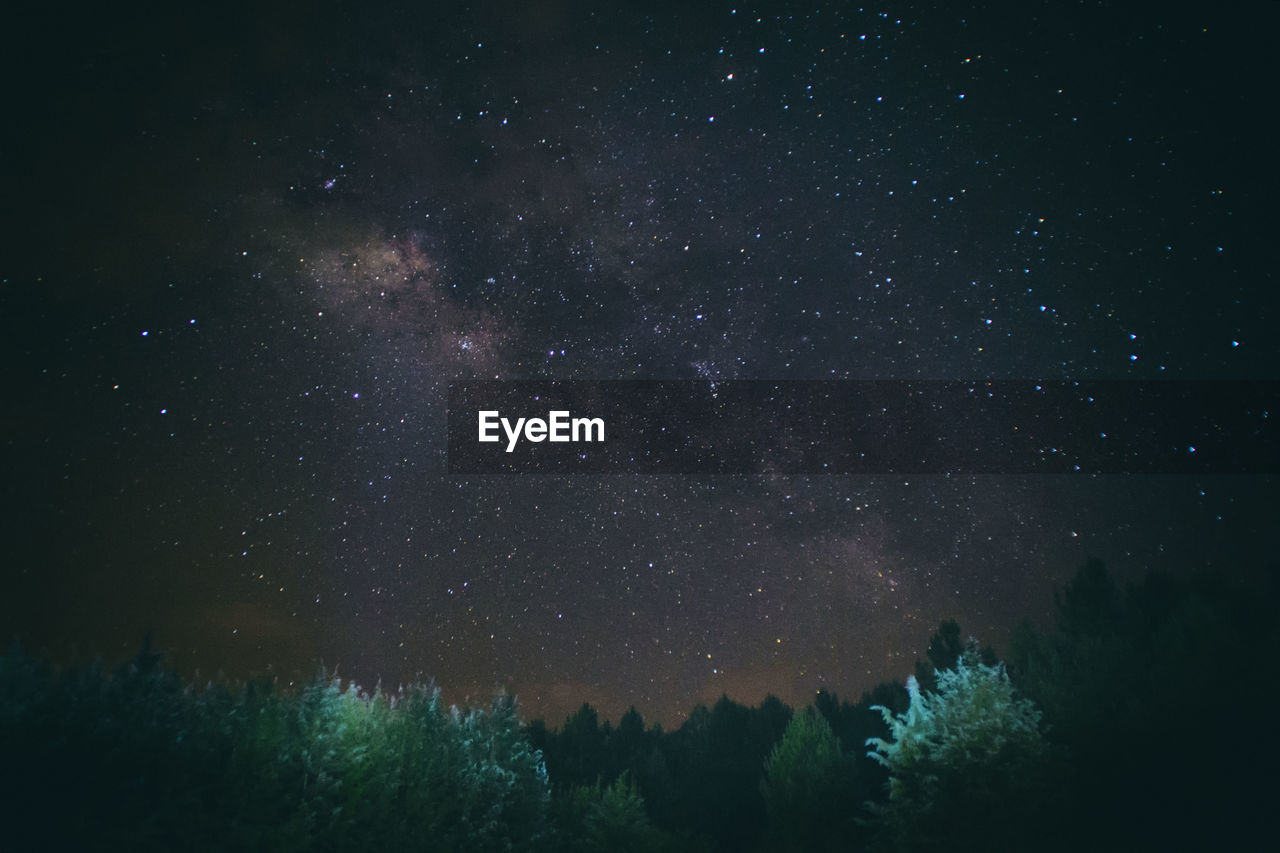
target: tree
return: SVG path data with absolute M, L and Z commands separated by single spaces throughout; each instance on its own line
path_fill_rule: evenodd
M 646 813 L 644 800 L 625 772 L 610 785 L 572 786 L 557 796 L 554 813 L 559 836 L 555 839 L 555 849 L 569 853 L 648 853 L 664 850 L 670 842 L 665 834 L 653 826 Z
M 609 773 L 606 767 L 608 735 L 600 726 L 597 711 L 585 702 L 574 715 L 567 719 L 561 730 L 558 740 L 557 771 L 556 784 L 590 785 L 602 780 Z M 613 781 L 609 778 L 602 781 Z
M 1106 633 L 1120 622 L 1121 610 L 1121 601 L 1115 584 L 1103 562 L 1095 558 L 1089 558 L 1078 571 L 1074 578 L 1060 593 L 1055 591 L 1054 597 L 1058 623 L 1063 632 L 1072 635 Z
M 952 670 L 936 671 L 937 692 L 922 691 L 914 676 L 907 681 L 911 704 L 904 713 L 895 715 L 887 708 L 877 706 L 890 730 L 890 739 L 869 738 L 870 755 L 890 771 L 889 803 L 879 810 L 889 832 L 902 848 L 997 849 L 1012 849 L 1028 843 L 1022 835 L 1030 826 L 1029 812 L 1035 811 L 1037 783 L 1045 746 L 1040 729 L 1041 713 L 1031 701 L 1017 696 L 1002 664 L 983 664 L 977 644 L 971 641 Z
M 1098 560 L 1089 560 L 1055 597 L 1057 608 L 1055 629 L 1041 635 L 1027 622 L 1012 635 L 1011 673 L 1020 690 L 1034 699 L 1052 725 L 1049 737 L 1062 761 L 1055 789 L 1067 802 L 1062 811 L 1091 817 L 1064 827 L 1066 842 L 1077 849 L 1228 849 L 1251 846 L 1247 841 L 1273 824 L 1271 785 L 1266 780 L 1280 761 L 1280 735 L 1274 723 L 1274 678 L 1259 676 L 1280 659 L 1280 630 L 1275 615 L 1280 606 L 1271 578 L 1242 568 L 1237 574 L 1208 569 L 1182 576 L 1156 572 L 1122 588 Z M 1201 746 L 1212 720 L 1234 734 L 1206 748 Z
M 938 629 L 932 636 L 926 651 L 928 663 L 917 661 L 914 674 L 918 683 L 925 692 L 937 689 L 935 672 L 953 669 L 966 648 L 958 622 L 952 618 L 941 622 Z M 997 663 L 996 654 L 990 646 L 985 646 L 978 653 L 983 664 L 993 665 Z
M 839 742 L 826 719 L 813 706 L 793 715 L 782 737 L 765 762 L 765 777 L 761 787 L 770 821 L 770 830 L 778 849 L 804 851 L 842 848 L 847 838 L 839 817 L 848 812 L 852 791 L 851 766 L 845 759 Z
M 391 693 L 375 689 L 371 694 L 323 673 L 295 692 L 278 693 L 270 682 L 247 684 L 234 692 L 221 685 L 190 686 L 161 666 L 160 656 L 146 644 L 139 656 L 108 677 L 98 666 L 57 671 L 13 655 L 0 658 L 0 789 L 0 817 L 8 830 L 5 849 L 125 849 L 139 851 L 187 849 L 309 851 L 429 848 L 436 852 L 538 850 L 546 831 L 548 784 L 539 753 L 523 739 L 514 701 L 500 697 L 489 712 L 446 710 L 433 686 L 416 685 Z

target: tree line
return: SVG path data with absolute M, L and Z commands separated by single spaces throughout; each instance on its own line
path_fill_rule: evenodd
M 1006 659 L 965 636 L 957 622 L 943 621 L 907 683 L 884 682 L 852 704 L 824 691 L 799 710 L 772 696 L 751 707 L 723 697 L 709 708 L 700 705 L 673 731 L 647 725 L 633 707 L 613 725 L 587 704 L 556 728 L 520 721 L 514 701 L 500 696 L 487 710 L 448 708 L 430 683 L 367 691 L 324 672 L 297 690 L 283 691 L 270 681 L 197 686 L 182 681 L 146 643 L 135 659 L 110 672 L 96 665 L 57 669 L 15 647 L 0 659 L 0 807 L 7 849 L 256 850 L 608 851 L 1069 850 L 1217 849 L 1243 844 L 1269 826 L 1280 741 L 1275 716 L 1280 572 L 1233 578 L 1207 573 L 1181 578 L 1155 573 L 1122 590 L 1100 562 L 1090 560 L 1055 597 L 1055 625 L 1041 632 L 1026 621 L 1014 631 Z

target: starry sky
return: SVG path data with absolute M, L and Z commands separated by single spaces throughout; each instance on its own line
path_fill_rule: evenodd
M 721 694 L 753 704 L 769 692 L 799 704 L 822 688 L 848 697 L 909 672 L 943 618 L 1001 649 L 1018 618 L 1049 624 L 1053 592 L 1091 554 L 1128 580 L 1150 569 L 1247 571 L 1269 560 L 1275 479 L 1257 474 L 1189 476 L 449 476 L 444 450 L 447 383 L 467 379 L 1277 379 L 1274 144 L 1265 131 L 1276 105 L 1270 36 L 1280 28 L 1280 4 L 961 3 L 609 4 L 550 2 L 384 6 L 320 2 L 306 16 L 268 4 L 105 8 L 81 18 L 45 10 L 8 34 L 0 309 L 4 507 L 0 634 L 65 660 L 127 657 L 148 629 L 183 673 L 308 677 L 321 662 L 364 684 L 433 676 L 451 702 L 484 702 L 499 688 L 518 694 L 525 714 L 557 721 L 586 700 L 614 719 L 629 705 L 668 725 Z

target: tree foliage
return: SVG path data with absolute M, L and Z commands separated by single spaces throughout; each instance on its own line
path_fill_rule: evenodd
M 809 851 L 844 848 L 852 827 L 849 821 L 839 819 L 853 801 L 852 763 L 846 759 L 839 741 L 824 716 L 810 706 L 793 716 L 782 738 L 765 762 L 762 789 L 770 821 L 770 832 L 778 850 Z
M 523 729 L 513 701 L 501 696 L 485 711 L 448 708 L 430 684 L 366 691 L 326 673 L 294 689 L 270 683 L 188 685 L 167 669 L 148 639 L 134 660 L 110 673 L 95 665 L 56 670 L 16 649 L 0 658 L 0 807 L 5 850 L 100 849 L 543 851 L 622 851 L 1025 850 L 1244 849 L 1271 825 L 1273 775 L 1280 760 L 1271 669 L 1280 657 L 1280 574 L 1241 579 L 1210 572 L 1179 578 L 1156 573 L 1124 588 L 1093 560 L 1056 597 L 1056 625 L 1043 634 L 1027 622 L 1014 631 L 1008 671 L 991 650 L 960 642 L 959 623 L 943 621 L 909 684 L 881 683 L 852 705 L 825 691 L 797 714 L 773 696 L 752 708 L 723 697 L 711 707 L 697 705 L 676 730 L 648 727 L 633 707 L 614 726 L 585 704 L 556 731 L 537 721 Z M 1223 736 L 1204 746 L 1205 726 L 1216 720 Z
M 1010 840 L 1013 824 L 1005 819 L 1011 804 L 1023 798 L 1046 750 L 1040 727 L 1042 714 L 1030 700 L 1018 696 L 1002 664 L 983 664 L 976 643 L 970 643 L 952 669 L 935 672 L 936 692 L 923 692 L 913 676 L 908 682 L 910 705 L 904 713 L 894 715 L 888 708 L 879 708 L 890 731 L 889 738 L 869 738 L 870 756 L 882 763 L 890 772 L 889 803 L 880 811 L 891 831 L 905 847 L 927 847 L 945 842 L 954 849 L 969 833 L 976 849 L 987 844 L 1003 850 L 1000 840 Z M 982 817 L 1004 812 L 997 821 Z
M 1019 687 L 1039 704 L 1052 725 L 1047 736 L 1065 761 L 1055 774 L 1063 813 L 1088 813 L 1090 822 L 1066 821 L 1060 828 L 1069 846 L 1099 849 L 1243 849 L 1272 823 L 1269 777 L 1280 762 L 1280 735 L 1274 723 L 1276 661 L 1280 659 L 1280 572 L 1261 573 L 1204 571 L 1181 577 L 1155 572 L 1126 587 L 1116 582 L 1100 561 L 1090 560 L 1056 596 L 1055 628 L 1042 634 L 1025 622 L 1013 633 L 1010 666 Z M 1205 730 L 1214 720 L 1227 738 L 1205 747 Z
M 324 673 L 295 693 L 279 693 L 273 683 L 250 683 L 236 690 L 216 685 L 195 690 L 160 668 L 145 653 L 110 677 L 94 666 L 56 672 L 17 653 L 0 659 L 0 761 L 5 768 L 0 796 L 10 849 L 117 849 L 358 850 L 387 847 L 499 851 L 535 848 L 545 834 L 549 788 L 541 758 L 523 737 L 513 702 L 500 698 L 488 712 L 445 708 L 436 689 L 420 683 L 394 692 L 365 692 Z
M 672 848 L 673 842 L 666 834 L 654 826 L 646 812 L 644 800 L 627 773 L 608 785 L 600 783 L 593 786 L 575 785 L 557 796 L 554 808 L 556 830 L 555 849 L 564 853 L 658 853 Z

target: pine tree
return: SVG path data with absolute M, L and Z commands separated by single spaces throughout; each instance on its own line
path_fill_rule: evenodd
M 761 787 L 770 821 L 770 828 L 776 848 L 782 850 L 809 851 L 844 847 L 848 827 L 842 825 L 841 817 L 848 812 L 853 789 L 850 763 L 846 762 L 839 742 L 826 719 L 813 706 L 793 715 L 782 737 L 765 763 L 765 778 Z

